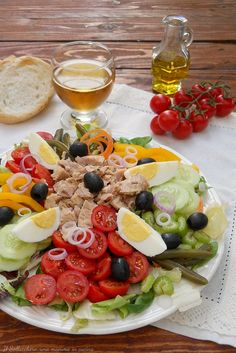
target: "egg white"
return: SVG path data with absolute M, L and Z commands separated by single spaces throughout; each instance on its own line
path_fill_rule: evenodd
M 160 234 L 156 231 L 143 220 L 128 209 L 121 207 L 123 208 L 120 208 L 117 214 L 118 233 L 122 238 L 137 250 L 147 256 L 153 256 L 157 255 L 161 253 L 167 249 L 167 247 Z M 130 223 L 129 227 L 129 231 L 132 232 L 133 225 L 136 221 L 142 223 L 144 223 L 146 227 L 150 229 L 150 235 L 145 240 L 139 241 L 135 241 L 130 239 L 127 235 L 123 225 L 123 218 L 127 213 L 131 215 L 134 221 Z
M 45 167 L 50 170 L 54 170 L 57 165 L 57 163 L 59 160 L 59 158 L 55 151 L 54 151 L 42 137 L 36 133 L 31 133 L 29 137 L 29 141 L 28 143 L 30 152 L 34 155 L 38 156 L 39 158 L 39 163 Z M 42 146 L 45 152 L 46 153 L 52 155 L 55 162 L 51 164 L 47 161 L 46 160 L 45 156 L 41 153 L 40 152 L 40 148 L 42 148 Z
M 156 162 L 140 165 L 126 170 L 124 174 L 126 178 L 129 178 L 132 174 L 133 176 L 132 171 L 135 171 L 135 174 L 139 174 L 138 173 L 142 174 L 142 170 L 146 168 L 150 168 L 150 165 L 157 166 L 157 170 L 155 174 L 151 179 L 147 178 L 148 183 L 150 187 L 159 185 L 166 182 L 176 176 L 177 174 L 179 163 L 178 161 L 167 161 L 165 162 Z
M 59 207 L 54 207 L 56 215 L 55 219 L 53 223 L 50 227 L 46 228 L 42 228 L 37 225 L 32 219 L 33 216 L 27 218 L 23 220 L 19 223 L 13 228 L 12 232 L 16 237 L 25 242 L 34 243 L 39 242 L 46 239 L 51 236 L 53 232 L 57 230 L 60 224 L 60 211 Z M 51 209 L 41 212 L 40 214 L 42 218 L 43 216 L 47 217 L 48 213 Z

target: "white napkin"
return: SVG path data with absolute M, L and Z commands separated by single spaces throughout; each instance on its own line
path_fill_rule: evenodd
M 225 253 L 217 272 L 210 283 L 202 292 L 202 304 L 184 313 L 177 313 L 153 325 L 184 335 L 199 339 L 210 340 L 220 343 L 236 346 L 236 256 L 235 222 L 236 212 L 236 160 L 235 156 L 236 146 L 236 113 L 229 118 L 222 119 L 212 118 L 210 125 L 204 132 L 192 135 L 188 140 L 177 140 L 169 136 L 153 136 L 153 139 L 174 149 L 202 168 L 202 172 L 206 175 L 208 182 L 214 186 L 223 203 L 228 205 L 229 226 L 225 238 Z M 151 120 L 154 115 L 149 108 L 149 101 L 153 94 L 123 85 L 116 85 L 108 101 L 104 106 L 109 116 L 109 128 L 119 136 L 130 134 L 137 136 L 151 135 L 149 125 Z M 67 107 L 55 96 L 49 107 L 35 118 L 18 125 L 0 125 L 0 153 L 8 149 L 15 143 L 20 142 L 29 132 L 42 130 L 53 131 L 60 126 L 59 119 L 61 114 Z

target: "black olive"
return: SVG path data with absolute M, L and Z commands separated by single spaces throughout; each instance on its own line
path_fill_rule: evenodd
M 104 183 L 101 177 L 96 174 L 97 173 L 91 172 L 87 172 L 84 176 L 84 183 L 86 188 L 88 188 L 91 193 L 98 193 L 104 187 Z
M 0 226 L 3 226 L 9 223 L 13 217 L 14 215 L 14 211 L 9 207 L 3 206 L 1 207 L 0 208 Z
M 175 233 L 162 233 L 161 236 L 165 243 L 167 247 L 167 249 L 174 249 L 178 247 L 181 243 L 181 240 L 179 236 Z
M 139 160 L 138 159 L 137 165 L 139 165 L 151 163 L 152 163 L 157 161 L 152 158 L 143 158 Z
M 206 227 L 208 223 L 208 217 L 203 213 L 200 212 L 196 212 L 194 213 L 188 217 L 187 222 L 188 225 L 190 229 L 195 230 L 200 230 Z
M 137 209 L 141 210 L 145 210 L 147 211 L 152 210 L 153 202 L 153 195 L 152 193 L 147 191 L 143 191 L 138 194 L 137 195 L 135 199 L 135 204 L 137 208 Z
M 130 271 L 129 266 L 127 260 L 123 257 L 117 257 L 119 258 L 114 258 L 112 259 L 111 272 L 112 277 L 118 281 L 127 281 L 130 275 Z
M 77 156 L 81 157 L 89 155 L 88 154 L 88 147 L 85 143 L 79 142 L 75 142 L 72 144 L 71 145 L 69 149 L 69 153 L 74 157 L 78 157 Z
M 43 183 L 38 183 L 34 185 L 31 190 L 31 197 L 38 202 L 41 201 L 45 200 L 48 194 L 48 188 L 47 184 Z

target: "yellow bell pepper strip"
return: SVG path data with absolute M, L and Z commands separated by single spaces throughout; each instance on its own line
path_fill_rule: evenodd
M 7 173 L 0 173 L 0 185 L 1 185 L 5 184 L 7 179 L 10 177 L 11 177 L 12 173 L 11 173 L 5 172 Z
M 38 203 L 30 197 L 25 195 L 21 195 L 8 192 L 0 192 L 0 200 L 10 200 L 18 202 L 30 207 L 33 210 L 37 212 L 41 212 L 44 211 L 44 208 Z
M 131 144 L 122 144 L 117 142 L 115 143 L 114 144 L 114 153 L 122 157 L 123 157 L 127 154 L 126 152 L 126 148 L 131 146 L 137 150 L 136 158 L 137 157 L 138 159 L 147 158 L 145 157 L 153 158 L 154 160 L 162 162 L 163 161 L 172 161 L 176 160 L 178 161 L 182 159 L 172 152 L 162 147 L 152 148 L 145 148 L 139 145 Z
M 9 207 L 14 210 L 18 210 L 17 211 L 23 207 L 23 205 L 14 201 L 10 200 L 0 200 L 0 207 L 6 206 L 4 207 Z
M 25 180 L 23 178 L 21 179 L 17 179 L 14 184 L 13 183 L 14 188 L 18 189 L 19 187 L 24 185 L 25 184 Z M 31 183 L 28 187 L 24 192 L 23 194 L 29 196 L 30 196 L 30 193 L 32 188 L 35 184 L 36 183 L 32 182 Z M 2 185 L 2 192 L 11 192 L 8 185 L 7 184 L 3 184 L 5 185 Z

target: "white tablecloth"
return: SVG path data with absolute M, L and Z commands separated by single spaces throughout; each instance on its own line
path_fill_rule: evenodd
M 203 133 L 193 134 L 188 140 L 177 140 L 169 136 L 153 136 L 153 139 L 174 149 L 185 156 L 194 163 L 200 166 L 203 173 L 207 176 L 208 182 L 214 186 L 223 203 L 227 204 L 228 210 L 229 225 L 225 239 L 225 252 L 218 270 L 211 282 L 202 292 L 202 305 L 183 313 L 177 313 L 153 325 L 184 335 L 199 339 L 205 339 L 236 346 L 236 249 L 235 228 L 236 206 L 236 160 L 235 156 L 236 146 L 236 114 L 231 114 L 231 117 L 226 119 L 212 118 L 210 125 Z M 149 102 L 152 94 L 123 85 L 116 85 L 108 101 L 104 106 L 109 116 L 109 127 L 112 131 L 121 135 L 130 134 L 138 136 L 151 135 L 149 124 L 154 114 L 149 109 Z M 16 125 L 6 125 L 0 124 L 0 153 L 10 148 L 13 144 L 22 140 L 29 132 L 42 130 L 53 131 L 60 126 L 59 117 L 67 107 L 55 96 L 48 108 L 36 117 L 26 122 Z

